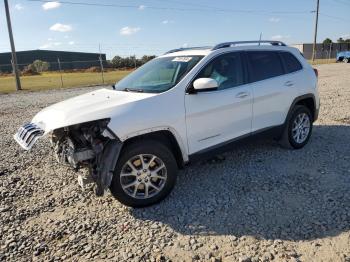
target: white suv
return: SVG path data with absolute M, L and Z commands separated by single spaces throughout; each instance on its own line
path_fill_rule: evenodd
M 30 123 L 22 126 L 14 137 L 24 149 L 29 150 L 39 137 L 50 134 L 52 144 L 59 162 L 70 165 L 74 168 L 87 167 L 91 178 L 96 184 L 96 194 L 101 196 L 108 187 L 114 197 L 126 205 L 140 207 L 153 204 L 161 200 L 169 194 L 176 182 L 177 170 L 195 159 L 224 148 L 236 141 L 263 132 L 279 140 L 284 146 L 297 149 L 302 148 L 308 141 L 311 135 L 313 122 L 317 119 L 319 108 L 319 99 L 317 87 L 317 71 L 310 66 L 297 49 L 288 47 L 284 43 L 275 41 L 247 41 L 222 43 L 212 48 L 183 48 L 170 51 L 144 65 L 123 79 L 110 89 L 101 89 L 49 106 L 37 114 Z

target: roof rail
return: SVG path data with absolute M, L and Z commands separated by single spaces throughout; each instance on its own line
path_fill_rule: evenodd
M 211 49 L 212 50 L 217 50 L 217 49 L 230 47 L 238 45 L 251 44 L 259 44 L 257 45 L 264 44 L 270 44 L 274 46 L 286 46 L 286 44 L 280 41 L 268 40 L 256 40 L 254 41 L 242 41 L 230 42 L 226 42 L 218 44 Z
M 201 47 L 186 47 L 174 49 L 168 51 L 164 53 L 164 55 L 167 54 L 181 51 L 192 50 L 199 50 L 210 49 L 213 47 L 211 46 L 203 46 Z

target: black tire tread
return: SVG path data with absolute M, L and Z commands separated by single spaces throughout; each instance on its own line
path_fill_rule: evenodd
M 279 139 L 279 143 L 283 148 L 290 149 L 299 149 L 303 147 L 307 144 L 312 132 L 313 122 L 312 115 L 310 111 L 306 106 L 302 105 L 295 105 L 291 112 L 290 116 L 287 120 L 280 141 Z M 290 132 L 291 124 L 295 116 L 302 112 L 304 112 L 308 114 L 310 119 L 310 130 L 309 137 L 303 143 L 298 145 L 292 141 Z

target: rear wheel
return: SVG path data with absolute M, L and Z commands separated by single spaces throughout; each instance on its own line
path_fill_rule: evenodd
M 349 63 L 349 58 L 344 58 L 343 61 L 345 63 Z
M 312 114 L 309 109 L 305 106 L 301 105 L 296 105 L 291 113 L 291 117 L 287 121 L 284 132 L 280 141 L 280 143 L 283 147 L 295 149 L 299 149 L 303 147 L 307 144 L 312 132 L 313 122 Z
M 175 185 L 177 174 L 177 166 L 176 161 L 171 151 L 163 144 L 157 141 L 139 141 L 141 142 L 131 144 L 124 149 L 118 162 L 115 170 L 110 189 L 114 197 L 122 203 L 128 206 L 137 207 L 145 207 L 157 203 L 166 197 L 171 191 Z

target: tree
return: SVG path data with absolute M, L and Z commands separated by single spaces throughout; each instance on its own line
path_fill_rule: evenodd
M 157 56 L 153 55 L 150 55 L 152 56 L 143 55 L 145 56 L 142 56 L 141 60 L 141 64 L 144 64 L 153 59 Z
M 133 68 L 138 67 L 146 63 L 152 59 L 156 57 L 156 56 L 153 55 L 149 56 L 145 55 L 141 58 L 140 59 L 135 56 L 124 57 L 124 58 L 117 55 L 110 61 L 110 65 L 115 68 L 127 68 L 129 69 Z
M 326 38 L 323 42 L 323 44 L 331 44 L 332 42 L 333 41 L 329 38 Z
M 119 56 L 115 56 L 111 61 L 112 66 L 116 68 L 122 68 L 123 66 L 123 58 Z
M 27 68 L 27 69 L 37 73 L 42 73 L 40 72 L 48 71 L 48 70 L 50 66 L 51 65 L 47 62 L 40 60 L 35 60 L 33 63 L 28 65 Z

